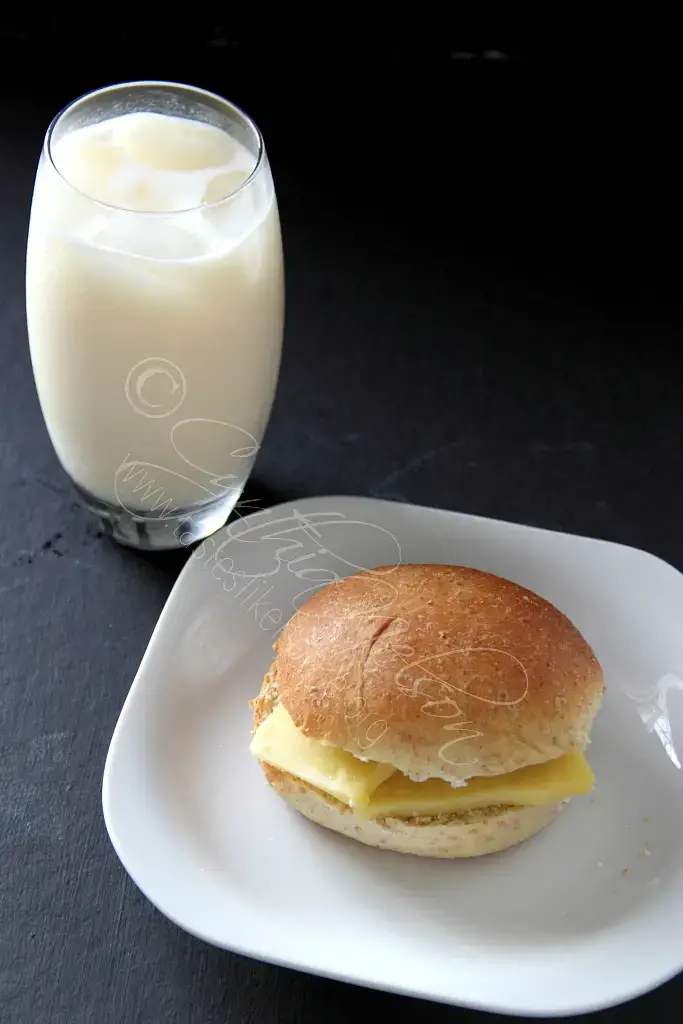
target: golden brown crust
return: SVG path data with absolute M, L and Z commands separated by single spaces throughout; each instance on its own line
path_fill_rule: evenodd
M 278 702 L 278 696 L 277 685 L 275 681 L 276 668 L 274 663 L 264 678 L 261 690 L 257 697 L 249 703 L 254 711 L 254 730 L 256 730 L 263 720 L 267 718 Z
M 281 701 L 297 726 L 306 734 L 367 759 L 391 763 L 415 779 L 440 776 L 455 782 L 472 776 L 500 774 L 584 748 L 603 693 L 603 674 L 593 652 L 575 627 L 559 610 L 536 594 L 500 577 L 459 566 L 410 564 L 361 572 L 318 591 L 288 623 L 280 638 L 271 677 Z

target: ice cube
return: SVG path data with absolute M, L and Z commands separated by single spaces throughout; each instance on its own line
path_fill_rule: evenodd
M 96 246 L 117 252 L 150 258 L 172 260 L 192 259 L 205 253 L 207 244 L 198 231 L 196 234 L 187 227 L 182 227 L 163 218 L 150 218 L 142 222 L 136 218 L 135 223 L 124 215 L 101 225 L 89 241 Z
M 56 145 L 53 157 L 56 166 L 62 176 L 73 186 L 81 192 L 100 202 L 107 202 L 112 179 L 120 171 L 124 158 L 123 150 L 106 139 L 90 133 L 86 128 L 64 138 Z
M 144 112 L 121 116 L 115 129 L 117 143 L 123 147 L 132 159 L 143 166 L 172 171 L 187 171 L 200 170 L 229 163 L 238 148 L 238 144 L 223 131 L 211 125 L 184 118 Z
M 204 184 L 200 176 L 192 174 L 166 172 L 142 167 L 129 161 L 122 168 L 121 172 L 112 183 L 110 191 L 112 204 L 121 208 L 141 212 L 174 212 L 194 209 L 202 204 Z
M 217 202 L 229 196 L 236 191 L 245 182 L 249 175 L 249 172 L 244 170 L 232 170 L 222 172 L 217 174 L 209 180 L 204 191 L 202 200 L 203 204 L 209 204 Z

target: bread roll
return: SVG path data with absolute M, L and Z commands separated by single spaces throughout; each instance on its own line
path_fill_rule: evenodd
M 350 576 L 317 592 L 288 623 L 280 638 L 273 670 L 280 699 L 298 728 L 307 736 L 335 745 L 360 757 L 391 764 L 415 780 L 437 777 L 456 783 L 472 777 L 502 774 L 585 748 L 603 693 L 603 673 L 589 645 L 565 615 L 538 595 L 500 577 L 459 566 L 410 564 L 379 569 Z
M 409 564 L 360 572 L 319 590 L 290 620 L 276 646 L 276 658 L 254 703 L 256 728 L 280 702 L 302 734 L 342 749 L 362 759 L 390 764 L 417 782 L 437 777 L 457 786 L 474 777 L 504 774 L 585 748 L 604 690 L 602 670 L 589 645 L 569 620 L 548 601 L 508 580 L 472 569 L 451 565 Z M 529 838 L 556 818 L 561 804 L 526 807 L 499 806 L 434 817 L 368 819 L 304 781 L 263 763 L 267 781 L 284 799 L 310 820 L 369 845 L 429 857 L 459 858 L 499 851 Z

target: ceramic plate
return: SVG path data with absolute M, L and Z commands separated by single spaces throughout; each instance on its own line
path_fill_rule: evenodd
M 168 599 L 120 716 L 106 762 L 102 795 L 106 825 L 122 864 L 146 896 L 175 923 L 208 942 L 255 958 L 364 985 L 478 1008 L 518 1014 L 567 1015 L 617 1004 L 654 987 L 683 968 L 683 584 L 680 572 L 649 554 L 619 545 L 449 512 L 364 498 L 328 497 L 285 504 L 237 521 L 204 543 L 189 560 Z M 248 700 L 258 693 L 279 629 L 311 592 L 336 577 L 397 561 L 458 563 L 493 572 L 539 592 L 569 616 L 594 648 L 604 668 L 608 689 L 588 753 L 598 781 L 593 795 L 574 799 L 553 826 L 511 851 L 469 861 L 432 861 L 368 848 L 316 826 L 294 812 L 269 789 L 248 750 L 252 727 Z

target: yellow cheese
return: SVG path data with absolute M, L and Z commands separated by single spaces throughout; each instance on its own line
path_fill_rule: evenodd
M 297 777 L 357 810 L 364 817 L 410 817 L 457 813 L 493 805 L 535 806 L 557 802 L 592 790 L 594 783 L 593 771 L 581 753 L 573 752 L 556 759 L 499 776 L 473 778 L 464 786 L 455 788 L 439 778 L 415 783 L 390 765 L 362 761 L 345 751 L 307 737 L 297 729 L 284 707 L 279 704 L 255 731 L 250 748 L 252 754 L 261 761 Z
M 397 773 L 376 789 L 369 801 L 359 812 L 365 817 L 395 816 L 399 817 L 430 816 L 441 814 L 454 814 L 478 808 L 497 805 L 534 806 L 558 802 L 579 794 L 590 792 L 594 784 L 594 777 L 590 766 L 581 753 L 572 752 L 550 761 L 498 776 L 473 778 L 463 787 L 455 788 L 439 778 L 420 782 L 413 782 L 401 773 Z
M 349 753 L 307 737 L 297 729 L 283 705 L 278 705 L 256 730 L 250 746 L 251 753 L 259 760 L 299 778 L 350 806 L 366 804 L 374 790 L 396 772 L 392 766 L 373 762 L 363 762 Z

